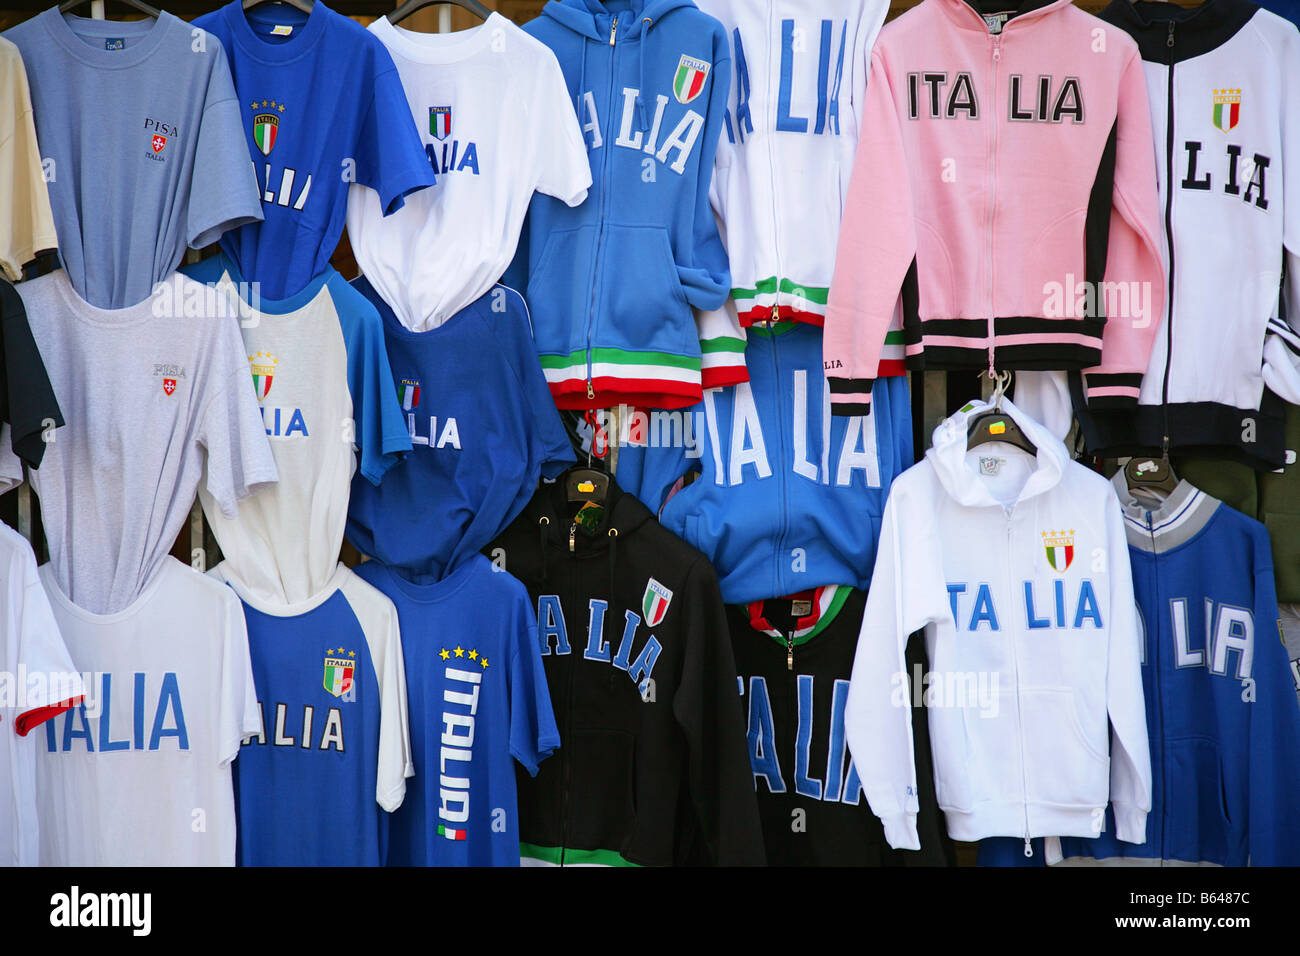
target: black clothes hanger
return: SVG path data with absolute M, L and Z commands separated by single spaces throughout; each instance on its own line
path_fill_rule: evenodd
M 314 4 L 314 0 L 243 0 L 242 5 L 242 9 L 246 11 L 252 8 L 269 2 L 284 3 L 306 14 L 310 15 Z
M 122 4 L 143 13 L 148 16 L 157 19 L 161 11 L 139 0 L 119 0 Z M 60 13 L 68 13 L 88 0 L 65 0 L 58 7 Z
M 422 8 L 444 2 L 465 9 L 486 21 L 491 14 L 490 10 L 477 0 L 408 0 L 397 9 L 385 15 L 391 24 L 396 24 Z
M 1002 412 L 1002 400 L 1005 390 L 1011 379 L 1011 372 L 999 372 L 994 375 L 995 387 L 992 398 L 993 410 L 983 412 L 971 419 L 968 425 L 967 449 L 989 443 L 998 442 L 1010 444 L 1032 455 L 1037 455 L 1037 449 L 1012 418 Z
M 1155 458 L 1142 458 L 1134 457 L 1124 467 L 1125 480 L 1130 491 L 1135 494 L 1143 494 L 1163 500 L 1174 491 L 1178 484 L 1178 480 L 1167 457 Z
M 593 463 L 593 451 L 600 440 L 601 428 L 595 419 L 593 412 L 587 411 L 584 417 L 593 430 L 586 457 L 586 464 L 579 464 L 570 468 L 564 473 L 566 496 L 569 503 L 584 502 L 603 505 L 606 500 L 611 476 L 604 468 L 605 464 L 604 459 L 608 452 L 607 442 L 601 451 L 596 452 Z

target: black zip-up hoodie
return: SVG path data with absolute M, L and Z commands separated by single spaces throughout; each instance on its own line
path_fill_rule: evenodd
M 538 609 L 538 634 L 562 748 L 532 777 L 519 773 L 520 834 L 525 860 L 561 863 L 762 865 L 763 843 L 725 613 L 714 569 L 701 553 L 663 528 L 637 499 L 610 483 L 602 516 L 586 525 L 574 523 L 563 482 L 543 483 L 526 509 L 485 551 L 525 584 Z

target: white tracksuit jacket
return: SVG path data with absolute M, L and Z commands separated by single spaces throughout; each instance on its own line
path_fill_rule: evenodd
M 1069 458 L 1062 442 L 1008 401 L 1002 407 L 1039 449 L 1036 458 L 1006 443 L 988 443 L 967 451 L 967 420 L 990 406 L 975 402 L 937 426 L 926 458 L 894 481 L 886 504 L 882 532 L 852 674 L 846 716 L 848 744 L 869 801 L 892 847 L 917 849 L 917 792 L 910 713 L 913 675 L 905 675 L 904 648 L 909 634 L 924 627 L 931 670 L 922 687 L 927 704 L 937 795 L 952 838 L 969 842 L 992 836 L 1092 836 L 1101 831 L 1108 801 L 1114 808 L 1119 840 L 1141 843 L 1151 802 L 1151 776 L 1140 664 L 1140 635 L 1121 508 L 1108 481 Z

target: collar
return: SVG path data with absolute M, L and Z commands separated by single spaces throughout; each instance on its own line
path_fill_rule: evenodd
M 1249 21 L 1260 8 L 1249 0 L 1206 0 L 1197 7 L 1183 8 L 1172 3 L 1147 0 L 1113 0 L 1099 15 L 1105 20 L 1123 29 L 1137 41 L 1143 60 L 1161 63 L 1177 63 L 1203 55 L 1226 43 Z
M 1027 23 L 1058 9 L 1072 5 L 1070 0 L 1025 0 L 1017 6 L 1010 0 L 999 2 L 995 0 L 932 0 L 938 4 L 955 26 L 968 31 L 991 35 L 981 6 L 988 6 L 988 13 L 1008 12 L 1012 14 L 1002 28 L 1003 35 L 1012 24 Z
M 804 644 L 823 631 L 832 623 L 842 608 L 852 590 L 849 586 L 828 585 L 782 597 L 760 600 L 745 605 L 751 627 L 773 638 L 784 646 L 786 642 L 786 633 L 771 623 L 765 615 L 773 612 L 775 608 L 767 605 L 787 601 L 797 602 L 804 601 L 809 603 L 809 613 L 795 619 L 793 642 L 796 646 Z
M 1204 528 L 1216 511 L 1221 502 L 1196 488 L 1185 480 L 1181 480 L 1170 495 L 1154 509 L 1147 506 L 1130 491 L 1121 468 L 1110 479 L 1121 504 L 1127 538 L 1129 545 L 1149 553 L 1165 553 L 1188 542 Z

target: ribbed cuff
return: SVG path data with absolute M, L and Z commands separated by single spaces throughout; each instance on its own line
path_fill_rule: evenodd
M 921 850 L 917 825 L 917 813 L 905 811 L 880 818 L 887 842 L 893 849 Z
M 1131 805 L 1112 802 L 1112 808 L 1116 824 L 1116 837 L 1121 841 L 1134 844 L 1142 844 L 1146 842 L 1146 823 L 1148 812 Z

